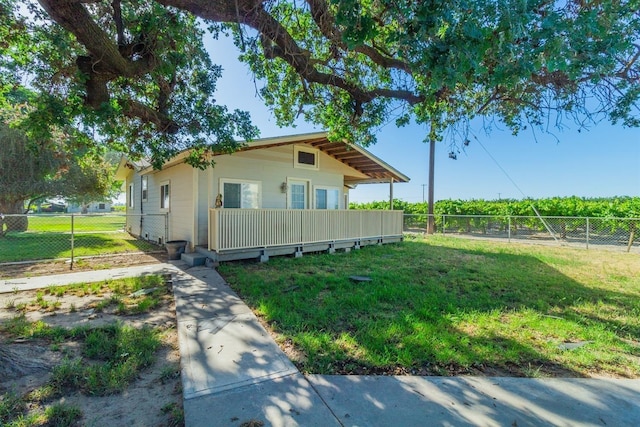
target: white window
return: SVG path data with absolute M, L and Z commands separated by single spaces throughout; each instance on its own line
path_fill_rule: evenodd
M 319 150 L 302 146 L 294 146 L 294 167 L 299 168 L 318 170 L 319 168 Z
M 148 195 L 148 176 L 142 176 L 141 180 L 142 194 L 142 201 L 147 201 Z
M 170 185 L 168 181 L 167 181 L 160 183 L 160 209 L 163 210 L 169 210 L 170 206 Z
M 315 187 L 315 209 L 339 209 L 340 192 L 338 189 L 330 188 Z
M 289 179 L 287 180 L 288 188 L 288 209 L 309 209 L 308 198 L 308 193 L 309 183 L 307 180 Z
M 221 180 L 221 189 L 223 208 L 259 209 L 261 205 L 261 183 L 257 181 L 246 181 L 226 179 Z
M 128 206 L 129 208 L 133 208 L 134 206 L 134 185 L 132 184 L 129 185 L 128 198 Z

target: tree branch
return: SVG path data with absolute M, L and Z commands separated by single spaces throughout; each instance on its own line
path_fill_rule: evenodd
M 136 77 L 144 74 L 153 69 L 154 64 L 146 58 L 134 61 L 129 60 L 121 55 L 118 47 L 112 41 L 108 34 L 104 32 L 91 16 L 82 4 L 74 1 L 38 0 L 47 13 L 59 24 L 74 35 L 86 48 L 96 62 L 103 62 L 105 66 L 112 74 L 127 77 Z
M 170 134 L 176 134 L 180 128 L 178 124 L 165 114 L 155 110 L 137 101 L 129 99 L 119 100 L 123 108 L 123 114 L 128 117 L 141 119 L 142 121 L 154 124 L 160 131 Z
M 117 40 L 118 46 L 125 46 L 124 26 L 122 18 L 121 0 L 113 0 L 112 2 L 113 12 L 114 10 L 113 17 L 115 22 L 117 34 Z
M 380 88 L 367 91 L 348 82 L 340 76 L 319 72 L 314 66 L 314 62 L 311 58 L 311 53 L 301 48 L 285 28 L 268 13 L 263 9 L 261 0 L 237 0 L 238 14 L 236 10 L 236 2 L 210 2 L 202 0 L 157 0 L 163 5 L 176 7 L 190 12 L 202 18 L 218 22 L 237 23 L 244 24 L 258 31 L 261 36 L 262 47 L 267 58 L 279 57 L 289 64 L 296 72 L 308 82 L 336 87 L 344 90 L 349 93 L 356 102 L 367 103 L 379 97 L 389 96 L 398 99 L 404 100 L 413 105 L 423 101 L 425 97 L 409 91 Z
M 260 8 L 244 16 L 244 23 L 259 31 L 262 35 L 262 44 L 265 51 L 284 60 L 309 82 L 332 86 L 342 89 L 349 93 L 354 100 L 361 103 L 369 102 L 378 97 L 391 97 L 404 100 L 413 105 L 423 101 L 424 97 L 409 91 L 380 88 L 367 91 L 348 82 L 340 76 L 319 72 L 312 64 L 310 60 L 310 53 L 302 49 L 285 29 L 269 14 Z
M 342 39 L 342 35 L 335 25 L 335 20 L 329 11 L 328 6 L 325 0 L 307 0 L 313 18 L 321 33 L 335 46 L 343 50 L 347 50 L 347 46 Z M 375 63 L 384 68 L 391 68 L 401 70 L 411 75 L 412 71 L 407 63 L 388 56 L 384 55 L 374 47 L 364 44 L 355 47 L 354 51 L 365 55 Z
M 617 74 L 622 78 L 629 78 L 629 72 L 634 65 L 638 60 L 640 57 L 640 45 L 636 44 L 634 44 L 637 50 L 634 56 L 628 61 L 623 70 L 622 70 Z

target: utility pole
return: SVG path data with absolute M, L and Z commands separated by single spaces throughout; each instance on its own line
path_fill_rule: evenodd
M 428 211 L 427 234 L 434 234 L 435 230 L 434 211 L 434 182 L 435 146 L 436 140 L 435 135 L 433 131 L 433 120 L 431 126 L 430 133 L 429 176 L 428 207 Z
M 422 188 L 423 204 L 425 201 L 425 187 L 428 185 L 426 184 L 421 184 Z

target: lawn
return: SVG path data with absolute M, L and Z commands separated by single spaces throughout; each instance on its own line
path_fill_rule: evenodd
M 595 376 L 640 377 L 640 261 L 633 254 L 468 240 L 435 236 L 424 240 L 414 239 L 398 244 L 364 248 L 350 253 L 311 255 L 300 258 L 273 257 L 268 263 L 227 263 L 220 266 L 220 271 L 230 284 L 269 326 L 300 369 L 306 373 L 333 374 L 413 374 L 428 375 L 473 374 L 539 377 L 548 376 Z M 355 282 L 349 278 L 354 275 L 371 277 L 371 282 Z
M 71 257 L 71 235 L 62 233 L 27 233 L 11 233 L 0 239 L 0 262 L 9 262 L 31 260 L 67 258 Z M 95 233 L 79 234 L 74 237 L 74 257 L 157 250 L 158 247 L 148 242 L 137 239 L 124 232 L 118 233 Z
M 38 216 L 29 216 L 28 230 L 24 232 L 11 232 L 0 238 L 0 263 L 5 262 L 65 258 L 71 258 L 71 215 L 40 215 Z M 145 241 L 136 239 L 124 231 L 125 216 L 109 215 L 74 215 L 74 257 L 145 251 L 158 250 L 157 246 Z
M 120 231 L 124 230 L 126 218 L 124 215 L 73 215 L 73 227 L 75 232 L 105 232 Z M 28 231 L 33 232 L 71 232 L 71 215 L 38 215 L 36 216 L 29 216 L 29 222 Z

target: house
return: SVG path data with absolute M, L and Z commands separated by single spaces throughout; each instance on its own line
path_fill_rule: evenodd
M 375 183 L 389 183 L 392 196 L 394 183 L 408 182 L 409 178 L 361 147 L 343 142 L 330 142 L 325 132 L 254 140 L 232 154 L 215 155 L 215 167 L 199 170 L 184 163 L 185 152 L 164 163 L 162 170 L 154 170 L 149 163 L 122 159 L 116 173 L 116 179 L 125 181 L 127 202 L 127 230 L 132 234 L 160 244 L 174 240 L 187 240 L 187 252 L 196 251 L 214 260 L 249 258 L 289 253 L 298 255 L 310 251 L 359 248 L 363 244 L 397 241 L 402 238 L 402 211 L 348 211 L 349 190 L 360 184 Z
M 84 204 L 74 203 L 69 203 L 66 209 L 67 213 L 107 213 L 111 212 L 111 203 L 103 201 L 101 202 L 92 202 Z

